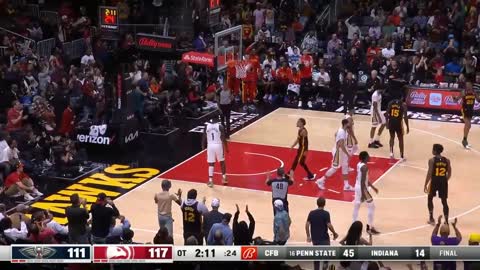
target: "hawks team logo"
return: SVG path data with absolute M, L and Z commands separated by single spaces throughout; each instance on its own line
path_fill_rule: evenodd
M 258 257 L 258 248 L 256 247 L 241 246 L 241 259 L 244 260 L 256 260 Z
M 106 250 L 106 258 L 109 259 L 133 259 L 135 254 L 134 249 L 133 247 L 129 246 L 108 246 Z

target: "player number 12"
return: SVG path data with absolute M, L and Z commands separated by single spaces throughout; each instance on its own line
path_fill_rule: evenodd
M 168 252 L 168 248 L 149 248 L 148 251 L 151 259 L 152 258 L 166 258 L 167 252 Z
M 85 248 L 68 248 L 67 251 L 70 259 L 71 258 L 85 258 Z

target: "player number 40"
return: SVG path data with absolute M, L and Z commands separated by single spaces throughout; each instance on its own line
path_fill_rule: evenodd
M 149 248 L 148 251 L 151 259 L 152 258 L 166 258 L 168 250 L 168 248 Z
M 85 258 L 85 248 L 68 248 L 67 250 L 69 258 Z

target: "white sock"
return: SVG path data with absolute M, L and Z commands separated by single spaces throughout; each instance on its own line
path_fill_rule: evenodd
M 374 141 L 373 137 L 372 139 L 371 137 L 369 143 L 373 143 Z
M 380 136 L 378 135 L 379 134 L 375 135 L 374 141 L 379 141 L 380 140 Z
M 369 203 L 367 203 L 368 211 L 368 225 L 370 225 L 370 227 L 373 227 L 373 223 L 375 210 L 375 205 L 373 201 Z
M 324 178 L 328 178 L 332 176 L 337 170 L 336 168 L 332 167 L 326 172 L 326 175 L 325 173 Z
M 344 187 L 349 186 L 349 184 L 348 180 L 344 180 Z
M 354 202 L 353 217 L 353 222 L 357 221 L 358 217 L 359 210 L 361 205 L 361 202 L 354 201 L 356 202 Z
M 213 180 L 214 166 L 209 166 L 208 173 L 209 171 L 209 181 L 212 181 Z
M 226 174 L 223 174 L 222 176 L 225 181 L 226 178 Z

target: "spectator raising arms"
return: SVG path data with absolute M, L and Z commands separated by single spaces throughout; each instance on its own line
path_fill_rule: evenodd
M 245 208 L 245 213 L 247 214 L 249 221 L 249 225 L 244 221 L 238 222 L 240 212 L 238 204 L 236 204 L 236 211 L 234 217 L 233 224 L 234 244 L 238 246 L 239 245 L 252 245 L 253 236 L 255 229 L 255 221 L 252 214 L 250 212 L 247 204 Z

